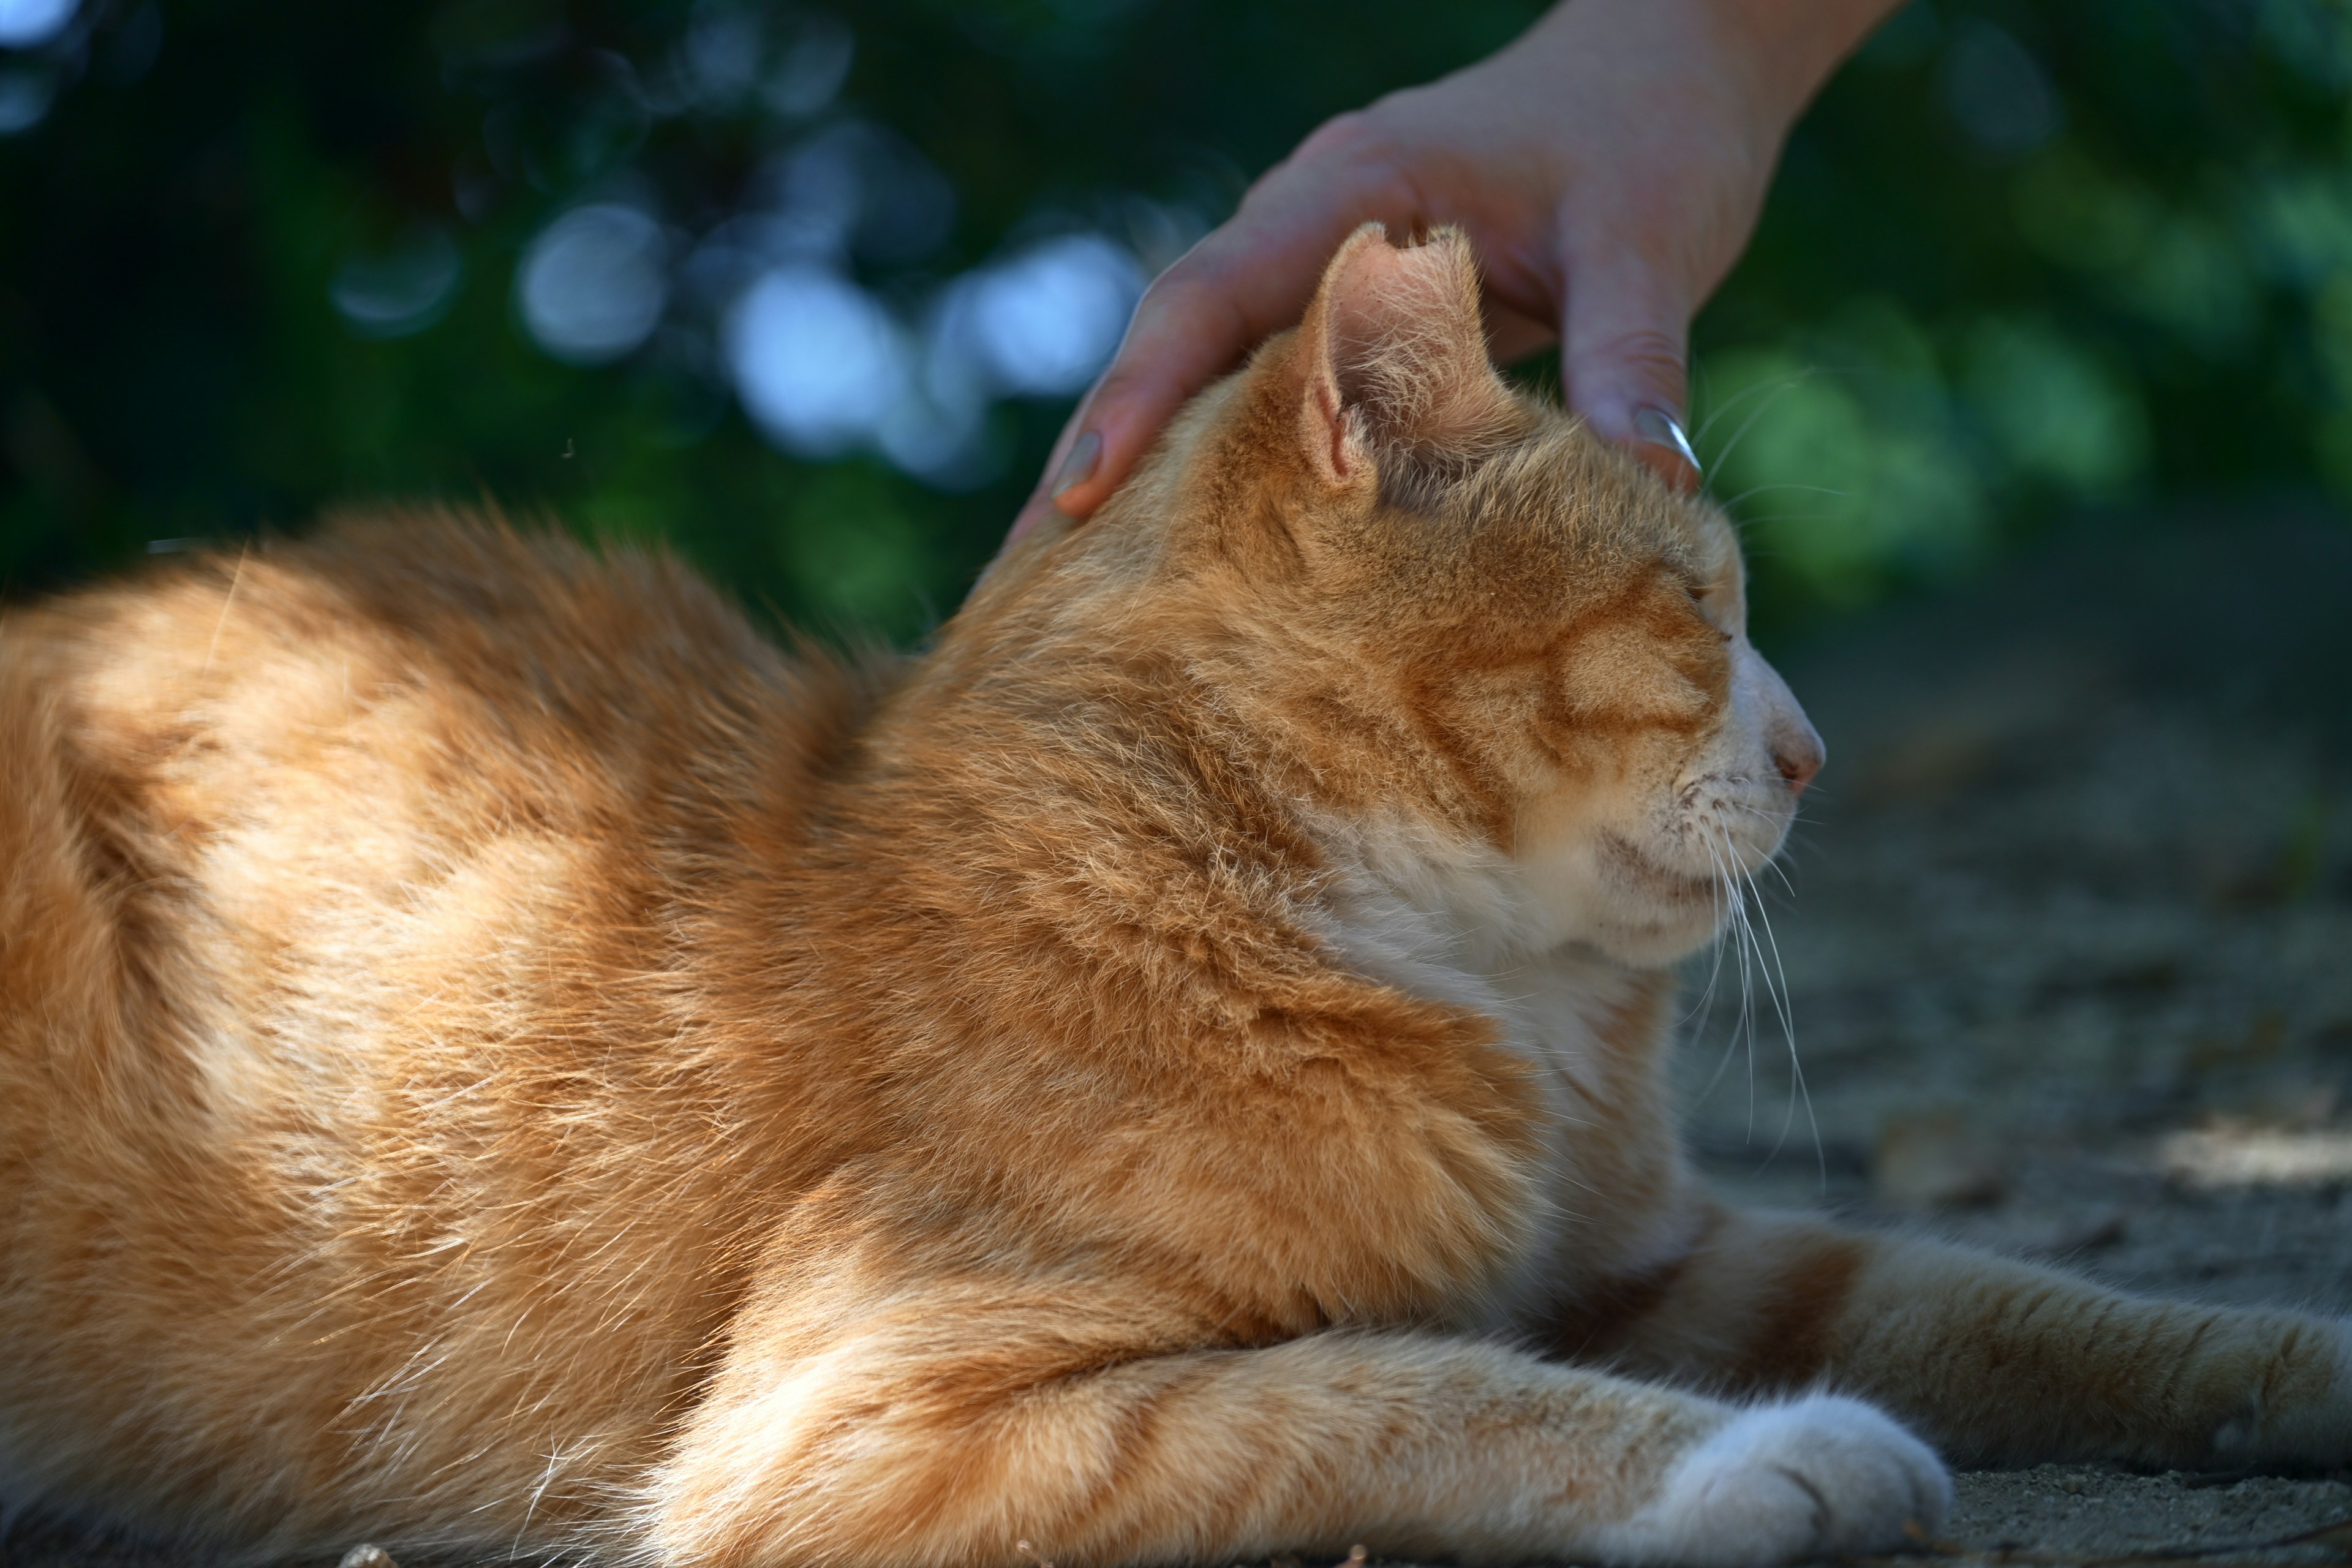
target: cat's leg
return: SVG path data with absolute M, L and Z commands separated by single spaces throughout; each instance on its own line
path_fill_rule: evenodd
M 1476 1342 L 1396 1332 L 1331 1331 L 1255 1348 L 1186 1349 L 1187 1328 L 1150 1301 L 1069 1279 L 884 1290 L 802 1289 L 739 1323 L 734 1345 L 646 1500 L 647 1546 L 671 1564 L 1010 1565 L 1244 1561 L 1282 1551 L 1438 1552 L 1461 1562 L 1563 1559 L 1608 1563 L 1761 1564 L 1895 1547 L 1937 1525 L 1949 1494 L 1941 1466 L 1922 1444 L 1863 1403 L 1826 1396 L 1748 1409 Z
M 1843 1231 L 1807 1215 L 1709 1210 L 1688 1253 L 1643 1278 L 1621 1281 L 1567 1311 L 1550 1337 L 1562 1354 L 1739 1395 L 1822 1387 L 1865 1396 L 1895 1413 L 1953 1455 L 1983 1461 L 2102 1457 L 2169 1464 L 2336 1466 L 2352 1462 L 2352 1323 L 2288 1311 L 2221 1308 L 2129 1296 L 2063 1272 L 1914 1237 Z

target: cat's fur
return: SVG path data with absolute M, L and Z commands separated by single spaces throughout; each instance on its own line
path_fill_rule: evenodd
M 1717 930 L 1725 878 L 1775 853 L 1819 742 L 1744 635 L 1741 566 L 1727 523 L 1494 378 L 1459 238 L 1398 251 L 1370 231 L 1342 250 L 1305 323 L 1190 407 L 1155 458 L 1086 529 L 1025 542 L 909 668 L 871 674 L 774 651 L 698 581 L 665 562 L 418 515 L 181 566 L 8 617 L 0 653 L 0 1496 L 249 1554 L 487 1545 L 661 1563 L 886 1565 L 1225 1562 L 1289 1548 L 1739 1564 L 1895 1544 L 1937 1522 L 1948 1488 L 1926 1439 L 1965 1457 L 2336 1464 L 2352 1458 L 2352 1335 L 2326 1320 L 2128 1300 L 2064 1275 L 1930 1244 L 1714 1206 L 1685 1172 L 1662 1086 L 1672 961 Z

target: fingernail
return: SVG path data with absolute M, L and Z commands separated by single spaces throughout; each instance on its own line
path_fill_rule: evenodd
M 1646 441 L 1673 449 L 1686 461 L 1694 471 L 1703 475 L 1703 468 L 1681 424 L 1673 415 L 1654 406 L 1643 406 L 1635 411 L 1633 421 L 1635 431 Z
M 1103 444 L 1098 432 L 1088 430 L 1081 435 L 1073 444 L 1054 479 L 1050 494 L 1057 500 L 1069 489 L 1091 478 L 1098 466 Z

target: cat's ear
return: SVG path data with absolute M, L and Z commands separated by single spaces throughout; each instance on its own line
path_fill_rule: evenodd
M 1511 396 L 1490 363 L 1481 320 L 1476 267 L 1469 244 L 1457 228 L 1440 228 L 1420 246 L 1399 249 L 1390 244 L 1381 225 L 1372 222 L 1352 233 L 1330 262 L 1302 324 L 1297 344 L 1304 374 L 1304 396 L 1298 411 L 1301 441 L 1315 472 L 1334 487 L 1352 486 L 1372 472 L 1384 454 L 1412 461 L 1472 450 L 1509 416 Z

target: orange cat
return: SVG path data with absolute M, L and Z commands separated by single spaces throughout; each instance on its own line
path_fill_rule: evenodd
M 2129 1300 L 2053 1271 L 1791 1215 L 1725 1213 L 1686 1174 L 1662 1086 L 1672 962 L 1718 930 L 1727 876 L 1772 856 L 1821 749 L 1786 688 L 1748 645 L 1732 531 L 1492 374 L 1462 240 L 1397 250 L 1370 230 L 1340 251 L 1304 324 L 1190 407 L 1154 458 L 1088 528 L 1024 542 L 917 662 L 869 673 L 777 652 L 681 569 L 453 518 L 410 516 L 184 566 L 11 616 L 0 627 L 0 1499 L 248 1555 L 492 1546 L 644 1563 L 885 1565 L 1224 1562 L 1289 1549 L 1732 1565 L 1895 1545 L 1937 1521 L 1948 1484 L 1934 1454 L 2337 1464 L 2352 1458 L 2352 1336 L 2340 1322 Z

